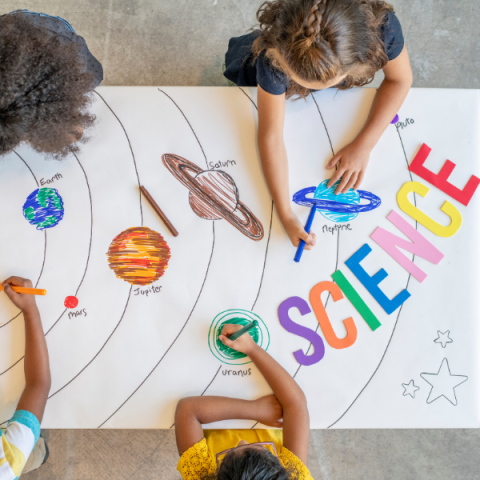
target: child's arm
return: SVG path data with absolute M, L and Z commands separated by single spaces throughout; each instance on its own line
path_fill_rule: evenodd
M 406 46 L 397 58 L 388 62 L 384 69 L 385 78 L 378 89 L 365 125 L 354 141 L 344 147 L 331 159 L 326 168 L 330 169 L 339 164 L 327 186 L 331 187 L 336 181 L 343 177 L 336 190 L 336 194 L 345 192 L 352 188 L 357 189 L 363 180 L 371 152 L 386 129 L 397 113 L 404 101 L 412 84 L 412 73 Z
M 262 374 L 274 393 L 283 410 L 283 445 L 300 459 L 306 466 L 308 461 L 308 455 L 310 424 L 306 398 L 303 392 L 296 382 L 284 368 L 259 346 L 255 343 L 250 335 L 245 334 L 233 342 L 229 340 L 227 335 L 231 335 L 242 327 L 237 325 L 224 325 L 220 338 L 225 345 L 248 355 Z
M 290 199 L 289 187 L 288 160 L 283 137 L 285 110 L 285 95 L 274 95 L 270 94 L 258 86 L 258 143 L 263 172 L 280 220 L 293 245 L 298 246 L 300 238 L 305 241 L 307 251 L 315 245 L 315 233 L 307 234 L 303 226 L 296 215 L 292 211 Z
M 282 409 L 274 395 L 268 395 L 252 401 L 227 397 L 209 396 L 186 397 L 178 402 L 175 414 L 175 427 L 177 446 L 180 455 L 204 438 L 202 424 L 231 419 L 240 419 L 255 420 L 273 427 L 281 427 Z
M 19 294 L 13 291 L 10 285 L 32 288 L 32 281 L 18 277 L 10 277 L 2 283 L 6 294 L 15 305 L 23 311 L 25 326 L 25 350 L 24 365 L 26 385 L 21 397 L 17 406 L 17 410 L 25 410 L 35 415 L 37 419 L 41 422 L 43 417 L 46 403 L 51 384 L 49 361 L 49 357 L 40 315 L 36 304 L 34 295 L 24 294 Z

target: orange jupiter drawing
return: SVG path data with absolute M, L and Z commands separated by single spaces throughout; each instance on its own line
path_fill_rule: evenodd
M 115 273 L 116 277 L 134 285 L 148 285 L 159 279 L 164 274 L 171 256 L 169 247 L 161 234 L 152 230 L 147 227 L 133 227 L 124 231 L 114 238 L 110 246 L 107 254 L 109 266 Z

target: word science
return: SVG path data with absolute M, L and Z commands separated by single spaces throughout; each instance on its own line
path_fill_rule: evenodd
M 312 344 L 312 352 L 308 354 L 299 349 L 292 353 L 299 364 L 307 366 L 320 362 L 325 354 L 324 339 L 331 348 L 344 349 L 353 345 L 357 338 L 357 329 L 352 316 L 343 321 L 346 331 L 345 337 L 340 338 L 336 335 L 321 299 L 321 294 L 328 290 L 334 302 L 348 299 L 373 332 L 381 327 L 381 323 L 361 296 L 341 271 L 337 270 L 332 275 L 333 281 L 322 281 L 311 289 L 309 297 L 310 305 L 303 298 L 296 296 L 284 300 L 278 308 L 278 317 L 281 325 L 289 332 L 304 338 Z M 409 241 L 380 227 L 376 228 L 370 237 L 375 243 L 387 253 L 405 270 L 421 283 L 426 279 L 427 274 L 400 250 L 406 251 L 437 266 L 444 257 L 443 253 L 429 241 L 399 213 L 394 210 L 388 214 L 387 218 Z M 426 198 L 430 189 L 421 182 L 411 181 L 404 184 L 397 193 L 396 199 L 400 210 L 439 237 L 451 237 L 460 229 L 462 222 L 461 212 L 446 199 L 440 210 L 450 218 L 449 226 L 444 226 L 435 221 L 409 201 L 409 193 L 415 193 Z M 462 191 L 448 181 L 456 165 L 452 161 L 446 160 L 438 175 L 427 169 L 424 164 L 432 150 L 424 143 L 409 166 L 409 170 L 467 208 L 480 183 L 480 179 L 472 174 Z M 372 251 L 372 247 L 366 242 L 344 262 L 346 266 L 389 316 L 396 311 L 411 295 L 407 289 L 403 289 L 394 298 L 388 298 L 381 287 L 381 283 L 389 275 L 383 267 L 371 277 L 362 266 L 362 262 Z M 302 316 L 311 312 L 310 304 L 317 319 L 324 338 L 311 329 L 296 323 L 291 319 L 289 313 L 292 308 L 296 308 Z

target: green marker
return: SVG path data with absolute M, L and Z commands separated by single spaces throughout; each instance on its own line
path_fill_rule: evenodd
M 245 326 L 233 334 L 229 337 L 228 336 L 229 340 L 234 341 L 238 339 L 239 337 L 248 332 L 252 329 L 256 327 L 257 327 L 258 324 L 256 320 L 253 320 L 253 321 L 249 323 Z

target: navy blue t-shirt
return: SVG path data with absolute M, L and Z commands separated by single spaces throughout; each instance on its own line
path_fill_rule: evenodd
M 264 90 L 271 94 L 278 95 L 285 93 L 289 85 L 289 81 L 286 75 L 281 71 L 274 67 L 266 56 L 265 50 L 261 52 L 257 59 L 253 61 L 252 47 L 254 42 L 260 35 L 260 30 L 257 30 L 252 33 L 230 39 L 228 49 L 225 56 L 226 62 L 226 69 L 223 76 L 240 86 L 255 86 L 259 85 Z M 395 14 L 388 12 L 386 20 L 379 29 L 384 40 L 385 50 L 389 60 L 395 59 L 402 52 L 404 45 L 404 39 L 401 26 L 399 21 Z

